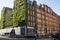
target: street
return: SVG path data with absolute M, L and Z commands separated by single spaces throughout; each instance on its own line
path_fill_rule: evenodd
M 35 38 L 12 38 L 4 37 L 0 37 L 0 40 L 35 40 Z M 53 38 L 39 38 L 36 40 L 53 40 Z
M 53 38 L 42 38 L 40 39 L 36 39 L 39 40 L 53 40 Z

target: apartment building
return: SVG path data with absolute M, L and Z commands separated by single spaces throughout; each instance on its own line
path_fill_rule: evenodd
M 40 8 L 41 14 L 41 20 L 42 18 L 41 23 L 41 28 L 39 28 L 43 31 L 41 32 L 39 33 L 43 35 L 44 35 L 48 34 L 46 35 L 50 35 L 52 33 L 53 34 L 58 33 L 59 27 L 59 20 L 58 16 L 51 8 L 44 4 L 40 4 L 41 10 Z
M 50 35 L 51 33 L 56 34 L 54 33 L 58 33 L 59 29 L 59 19 L 57 14 L 48 6 L 44 4 L 37 5 L 37 2 L 34 0 L 33 1 L 33 2 L 29 0 L 16 0 L 14 1 L 13 14 L 13 22 L 14 20 L 13 25 L 16 26 L 22 26 L 31 27 L 35 29 L 35 31 L 37 31 L 38 36 Z
M 59 33 L 60 31 L 60 15 L 59 17 Z

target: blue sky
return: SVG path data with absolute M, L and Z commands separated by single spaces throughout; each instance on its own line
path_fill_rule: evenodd
M 43 3 L 47 5 L 53 9 L 53 11 L 59 15 L 60 15 L 60 0 L 36 0 L 38 5 L 41 3 L 43 4 Z M 13 1 L 15 0 L 0 0 L 0 16 L 1 14 L 1 9 L 4 7 L 8 7 L 13 8 Z
M 13 0 L 0 0 L 0 18 L 1 16 L 1 11 L 3 7 L 8 7 L 13 8 Z

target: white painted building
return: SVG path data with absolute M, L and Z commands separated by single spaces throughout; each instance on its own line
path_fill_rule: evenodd
M 21 27 L 14 27 L 15 31 L 15 34 L 18 35 L 26 36 L 28 32 L 28 36 L 33 36 L 34 35 L 33 31 L 34 33 L 34 28 L 32 27 L 27 27 L 27 30 L 25 26 Z M 5 35 L 5 33 L 10 33 L 13 28 L 9 27 L 10 28 L 1 29 L 0 31 L 0 35 Z

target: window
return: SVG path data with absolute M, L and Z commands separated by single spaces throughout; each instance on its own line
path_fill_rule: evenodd
M 53 12 L 51 8 L 51 14 Z
M 34 12 L 33 10 L 33 14 L 34 16 Z
M 30 25 L 32 27 L 36 26 L 35 25 L 35 23 L 31 22 Z
M 35 20 L 34 16 L 33 19 L 32 17 L 33 21 Z
M 41 22 L 41 19 L 37 19 L 38 22 Z
M 32 15 L 31 17 L 31 21 L 33 19 Z
M 30 26 L 32 27 L 33 25 L 32 21 Z
M 48 17 L 46 17 L 46 20 L 48 20 Z
M 31 9 L 30 12 L 31 16 L 33 14 Z
M 38 14 L 37 12 L 37 17 L 40 17 L 41 19 L 41 14 Z
M 45 10 L 46 12 L 47 8 L 45 5 Z
M 28 22 L 28 26 L 30 26 L 30 22 Z
M 31 16 L 28 16 L 28 20 L 33 20 L 35 19 Z
M 33 26 L 35 26 L 35 23 L 33 23 Z
M 41 27 L 40 23 L 38 23 L 38 28 Z
M 31 18 L 32 17 L 28 16 L 28 20 L 31 20 Z
M 48 7 L 48 12 L 50 12 L 50 9 Z
M 29 11 L 28 9 L 28 13 L 29 15 Z
M 30 4 L 30 9 L 33 10 L 33 6 L 31 5 Z
M 39 5 L 35 5 L 37 6 L 37 9 L 39 9 Z

